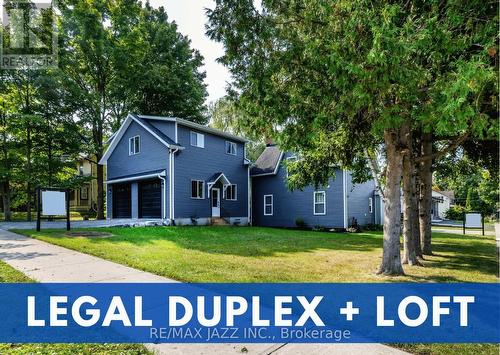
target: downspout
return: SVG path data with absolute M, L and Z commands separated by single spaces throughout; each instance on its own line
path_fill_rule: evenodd
M 166 198 L 164 190 L 163 193 L 163 208 L 162 219 L 166 219 Z M 158 178 L 162 180 L 164 188 L 165 190 L 167 187 L 167 181 L 166 176 L 165 176 L 159 173 Z
M 174 183 L 174 177 L 175 173 L 174 169 L 175 161 L 175 155 L 178 151 L 179 149 L 177 148 L 175 149 L 170 149 L 169 153 L 169 177 L 170 175 L 169 184 L 169 202 L 170 207 L 169 208 L 169 218 L 172 224 L 174 223 L 175 209 Z
M 344 217 L 343 215 L 344 223 L 344 228 L 347 229 L 348 227 L 348 212 L 347 193 L 347 174 L 345 169 L 343 169 L 343 203 Z
M 248 187 L 247 196 L 248 202 L 247 200 L 248 209 L 247 214 L 248 212 L 248 225 L 252 226 L 252 210 L 251 206 L 252 202 L 252 181 L 250 175 L 250 169 L 251 165 L 250 163 L 247 167 L 247 183 Z

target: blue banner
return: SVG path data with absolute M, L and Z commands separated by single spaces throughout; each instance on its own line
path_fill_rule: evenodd
M 117 343 L 124 342 L 157 343 L 229 343 L 254 342 L 271 343 L 290 342 L 303 343 L 368 342 L 401 343 L 422 342 L 445 343 L 500 343 L 500 284 L 455 283 L 439 284 L 394 283 L 390 284 L 227 284 L 129 283 L 95 284 L 55 283 L 51 284 L 0 284 L 0 342 L 30 343 L 35 342 Z

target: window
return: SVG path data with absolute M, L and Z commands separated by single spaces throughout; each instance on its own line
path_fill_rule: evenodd
M 325 215 L 326 213 L 326 193 L 323 191 L 315 191 L 314 194 L 314 212 L 313 210 L 314 215 Z
M 370 196 L 369 201 L 369 213 L 373 213 L 373 200 Z
M 191 187 L 192 191 L 191 194 L 191 198 L 196 199 L 204 199 L 204 181 L 200 180 L 191 180 Z
M 191 146 L 199 147 L 200 148 L 204 148 L 204 135 L 196 132 L 191 131 L 190 134 L 190 142 Z
M 237 155 L 237 147 L 236 143 L 228 141 L 226 141 L 225 144 L 225 148 L 226 154 L 235 155 Z
M 135 155 L 140 153 L 140 136 L 135 136 L 129 139 L 129 155 Z
M 272 216 L 273 214 L 273 195 L 264 195 L 264 216 Z
M 81 186 L 80 193 L 80 199 L 83 200 L 88 200 L 88 195 L 89 187 L 87 186 L 83 186 L 82 188 Z
M 237 185 L 233 184 L 226 186 L 224 192 L 225 190 L 225 199 L 227 200 L 231 200 L 236 201 L 237 199 Z

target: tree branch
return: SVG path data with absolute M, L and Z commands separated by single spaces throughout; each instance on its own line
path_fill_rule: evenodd
M 460 145 L 469 137 L 469 133 L 465 133 L 457 138 L 447 146 L 447 147 L 440 151 L 429 155 L 423 155 L 419 157 L 418 157 L 414 160 L 418 163 L 428 160 L 432 160 L 437 159 L 441 157 L 454 150 Z
M 365 154 L 369 164 L 369 166 L 373 176 L 376 188 L 380 194 L 383 200 L 385 200 L 384 189 L 383 191 L 382 185 L 381 187 L 382 183 L 381 175 L 378 163 L 376 160 L 376 158 L 371 155 L 367 149 L 365 149 Z

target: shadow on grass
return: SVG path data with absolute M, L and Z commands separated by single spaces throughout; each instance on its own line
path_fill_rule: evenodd
M 382 241 L 381 234 L 369 233 L 358 233 L 354 234 L 342 233 L 318 232 L 252 227 L 203 227 L 163 227 L 141 228 L 103 228 L 98 230 L 113 233 L 112 237 L 104 239 L 87 239 L 89 243 L 100 244 L 104 247 L 117 243 L 129 243 L 135 246 L 142 246 L 154 244 L 160 241 L 166 241 L 174 243 L 184 249 L 196 250 L 207 253 L 254 257 L 263 257 L 282 253 L 313 252 L 319 250 L 372 251 L 382 248 Z M 37 235 L 61 239 L 72 239 L 63 235 L 64 232 L 53 230 L 47 230 Z M 29 232 L 36 237 L 37 233 Z
M 284 254 L 337 250 L 338 251 L 366 252 L 374 255 L 382 252 L 382 234 L 378 232 L 360 233 L 354 234 L 304 231 L 256 227 L 200 227 L 159 227 L 137 228 L 101 228 L 96 230 L 113 233 L 113 237 L 105 239 L 94 239 L 82 238 L 83 242 L 78 246 L 77 238 L 68 237 L 56 238 L 57 234 L 63 235 L 64 231 L 48 230 L 37 234 L 32 231 L 27 234 L 52 237 L 56 244 L 85 251 L 85 246 L 90 244 L 100 250 L 115 248 L 120 249 L 120 245 L 137 247 L 148 246 L 155 248 L 169 248 L 169 242 L 182 249 L 198 251 L 203 253 L 249 257 L 266 257 Z M 435 255 L 424 260 L 425 268 L 446 269 L 461 272 L 498 276 L 498 264 L 495 240 L 487 236 L 465 236 L 439 233 L 433 235 L 433 248 Z M 415 281 L 453 282 L 465 280 L 429 271 L 427 276 L 413 275 L 409 268 L 407 277 Z M 68 245 L 66 240 L 75 240 L 75 247 Z M 167 244 L 157 244 L 163 241 Z

